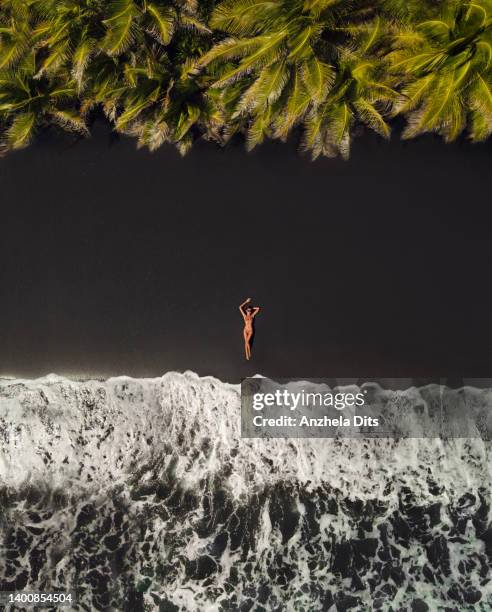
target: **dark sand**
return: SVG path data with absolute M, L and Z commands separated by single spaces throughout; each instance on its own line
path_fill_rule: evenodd
M 323 159 L 313 163 L 296 152 L 294 144 L 269 144 L 248 155 L 239 143 L 222 150 L 201 142 L 183 160 L 171 146 L 152 153 L 136 150 L 134 140 L 113 139 L 104 125 L 98 125 L 91 139 L 77 142 L 47 134 L 28 149 L 0 159 L 1 226 L 0 257 L 0 374 L 33 377 L 53 372 L 80 377 L 122 374 L 153 377 L 169 370 L 191 370 L 233 382 L 255 373 L 276 376 L 488 376 L 492 369 L 491 215 L 491 145 L 447 145 L 431 137 L 408 143 L 367 136 L 356 141 L 350 162 Z M 239 302 L 249 295 L 261 306 L 252 363 L 244 362 Z

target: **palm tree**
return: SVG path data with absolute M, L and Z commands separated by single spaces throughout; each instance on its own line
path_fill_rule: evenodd
M 303 122 L 305 129 L 304 147 L 312 151 L 314 158 L 320 154 L 348 156 L 351 130 L 356 118 L 385 136 L 390 132 L 382 113 L 396 96 L 394 90 L 383 82 L 378 47 L 385 33 L 379 18 L 360 23 L 361 16 L 367 17 L 367 13 L 347 10 L 346 5 L 333 0 L 312 1 L 288 0 L 277 3 L 246 0 L 226 0 L 215 10 L 211 24 L 232 35 L 215 46 L 200 61 L 200 66 L 207 66 L 213 89 L 224 90 L 221 100 L 230 133 L 247 124 L 247 147 L 251 148 L 268 136 L 285 140 L 294 126 Z
M 33 9 L 33 0 L 4 0 L 1 5 L 0 10 L 0 70 L 12 66 L 23 57 L 26 52 L 30 50 L 37 41 L 32 27 L 34 10 Z
M 371 21 L 348 27 L 351 37 L 350 45 L 341 46 L 337 63 L 337 76 L 333 86 L 322 99 L 313 101 L 304 122 L 305 130 L 303 145 L 305 149 L 311 151 L 314 159 L 321 154 L 330 157 L 341 155 L 345 160 L 349 157 L 353 128 L 357 123 L 366 126 L 385 138 L 390 137 L 390 128 L 386 119 L 398 97 L 398 92 L 393 88 L 394 80 L 388 74 L 384 53 L 388 29 L 387 25 L 379 16 Z
M 60 68 L 68 66 L 80 90 L 83 76 L 89 60 L 97 52 L 106 33 L 106 29 L 103 24 L 104 10 L 107 3 L 103 0 L 33 0 L 33 7 L 39 16 L 39 21 L 34 30 L 39 39 L 42 50 L 42 58 L 39 71 L 40 75 L 47 72 L 53 74 Z
M 338 0 L 284 0 L 280 2 L 265 0 L 224 0 L 214 11 L 211 21 L 212 27 L 229 34 L 228 38 L 220 42 L 200 59 L 199 68 L 207 67 L 214 89 L 227 89 L 222 101 L 225 112 L 229 113 L 230 131 L 236 131 L 244 122 L 245 118 L 250 119 L 247 131 L 248 149 L 253 147 L 275 131 L 279 134 L 284 134 L 305 116 L 309 108 L 310 100 L 322 98 L 331 87 L 335 79 L 335 70 L 332 64 L 337 54 L 337 44 L 329 38 L 334 35 L 338 18 L 345 14 L 344 3 Z M 285 111 L 283 123 L 274 127 L 273 122 L 281 108 Z
M 36 53 L 32 51 L 19 61 L 14 68 L 5 68 L 0 71 L 0 141 L 2 150 L 21 148 L 29 144 L 37 128 L 41 126 L 54 123 L 69 131 L 80 133 L 86 133 L 87 129 L 82 118 L 76 109 L 76 85 L 66 73 L 60 73 L 55 77 L 39 76 L 39 66 L 37 62 Z
M 304 122 L 305 132 L 303 144 L 305 149 L 311 151 L 314 159 L 321 154 L 330 157 L 341 155 L 345 160 L 349 157 L 353 126 L 358 123 L 366 126 L 385 138 L 390 137 L 390 127 L 385 120 L 399 94 L 390 87 L 378 61 L 345 51 L 341 54 L 339 75 L 334 87 L 320 104 L 313 105 Z
M 92 59 L 86 73 L 83 107 L 84 111 L 101 103 L 107 116 L 120 132 L 137 135 L 140 146 L 147 146 L 153 150 L 164 142 L 175 142 L 183 154 L 192 143 L 191 128 L 210 116 L 204 96 L 190 73 L 192 58 L 197 56 L 206 47 L 209 30 L 199 19 L 197 7 L 190 1 L 180 5 L 160 0 L 153 2 L 126 0 L 116 0 L 110 6 L 103 22 L 106 32 L 100 44 L 100 53 Z
M 102 104 L 107 116 L 119 131 L 139 134 L 139 143 L 154 148 L 166 140 L 176 142 L 183 153 L 192 143 L 191 128 L 206 117 L 213 123 L 210 101 L 205 98 L 189 73 L 190 61 L 203 50 L 204 36 L 210 30 L 198 19 L 198 10 L 193 0 L 178 4 L 167 0 L 115 0 L 109 3 L 104 0 L 20 0 L 8 0 L 7 9 L 0 12 L 6 27 L 0 30 L 0 59 L 5 67 L 13 67 L 28 53 L 23 69 L 19 68 L 19 81 L 15 81 L 16 71 L 4 72 L 1 95 L 5 98 L 1 118 L 9 146 L 21 146 L 27 143 L 36 127 L 45 122 L 50 113 L 51 105 L 41 108 L 41 100 L 45 100 L 50 86 L 58 93 L 60 83 L 65 82 L 64 92 L 72 97 L 73 108 L 79 109 L 74 97 L 78 92 L 83 115 L 96 104 Z M 78 110 L 72 110 L 70 122 L 66 116 L 66 123 L 82 131 L 84 125 Z M 24 90 L 27 111 L 21 114 L 18 98 Z M 17 130 L 17 125 L 25 127 L 21 135 Z M 37 111 L 32 110 L 35 98 Z M 68 105 L 62 111 L 69 112 Z
M 489 136 L 492 130 L 492 0 L 447 0 L 433 16 L 411 27 L 403 26 L 395 37 L 395 49 L 389 56 L 393 71 L 399 78 L 402 86 L 400 99 L 395 106 L 395 113 L 405 114 L 408 122 L 402 137 L 409 138 L 427 132 L 436 132 L 449 141 L 456 139 L 467 127 L 472 141 L 480 141 Z
M 47 30 L 41 23 L 41 17 L 36 8 L 38 0 L 7 0 L 3 3 L 0 16 L 0 151 L 27 146 L 39 126 L 54 123 L 67 130 L 82 133 L 86 132 L 85 124 L 76 109 L 75 89 L 69 75 L 61 73 L 53 77 L 40 77 L 41 55 L 39 51 L 43 44 L 43 36 Z
M 120 132 L 137 136 L 139 145 L 154 150 L 166 142 L 175 143 L 182 154 L 188 150 L 193 141 L 191 130 L 197 124 L 207 125 L 213 118 L 213 109 L 194 80 L 188 74 L 190 66 L 185 64 L 173 63 L 166 52 L 156 44 L 134 52 L 127 52 L 124 57 L 114 58 L 103 55 L 93 61 L 87 72 L 86 95 L 83 105 L 84 114 L 90 108 L 101 104 L 106 115 Z
M 422 0 L 352 0 L 222 0 L 212 12 L 212 0 L 142 0 L 2 0 L 0 7 L 0 139 L 4 149 L 25 146 L 39 126 L 54 123 L 85 134 L 85 116 L 92 107 L 100 106 L 118 131 L 137 136 L 139 145 L 154 149 L 164 142 L 174 142 L 183 154 L 198 135 L 224 143 L 236 131 L 245 131 L 248 149 L 270 137 L 285 140 L 297 125 L 303 128 L 303 147 L 315 157 L 321 154 L 348 157 L 354 126 L 362 124 L 388 138 L 388 117 L 401 114 L 408 118 L 403 138 L 433 131 L 452 141 L 467 128 L 473 141 L 483 140 L 492 133 L 492 0 L 445 0 L 439 3 Z
M 113 0 L 109 4 L 106 16 L 103 22 L 107 29 L 105 38 L 102 43 L 102 48 L 111 56 L 119 55 L 126 50 L 135 42 L 141 42 L 145 34 L 150 35 L 163 45 L 168 45 L 176 28 L 179 16 L 177 8 L 170 2 L 159 0 L 148 2 L 144 0 Z M 183 14 L 193 19 L 194 4 L 184 4 Z

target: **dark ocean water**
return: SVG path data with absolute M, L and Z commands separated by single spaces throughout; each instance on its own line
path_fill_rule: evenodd
M 491 443 L 478 439 L 241 440 L 239 387 L 191 373 L 169 373 L 158 379 L 113 378 L 106 381 L 74 382 L 54 375 L 37 380 L 0 380 L 0 590 L 77 591 L 75 610 L 149 610 L 193 612 L 274 611 L 438 612 L 489 611 L 492 607 Z M 475 390 L 477 401 L 490 403 L 491 390 Z M 420 398 L 420 391 L 414 388 L 408 398 Z

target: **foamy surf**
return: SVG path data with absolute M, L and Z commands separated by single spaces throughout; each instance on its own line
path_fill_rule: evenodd
M 54 375 L 35 380 L 0 379 L 0 482 L 2 489 L 2 557 L 8 561 L 0 570 L 3 589 L 51 590 L 76 587 L 79 597 L 77 609 L 252 610 L 491 610 L 490 562 L 492 557 L 491 503 L 491 443 L 480 439 L 296 439 L 248 440 L 240 438 L 240 387 L 191 373 L 170 373 L 155 379 L 112 378 L 105 381 L 73 381 Z M 489 398 L 490 390 L 472 390 L 477 397 Z

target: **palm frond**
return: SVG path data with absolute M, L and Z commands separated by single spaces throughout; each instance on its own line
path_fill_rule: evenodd
M 367 100 L 362 98 L 354 101 L 354 107 L 360 120 L 366 125 L 385 138 L 389 138 L 390 134 L 390 128 L 380 112 Z
M 249 73 L 254 69 L 259 69 L 280 59 L 281 51 L 281 46 L 285 38 L 286 33 L 282 31 L 271 36 L 266 37 L 262 36 L 255 39 L 257 48 L 240 62 L 238 66 L 226 71 L 215 81 L 214 86 L 219 87 L 226 85 L 229 82 Z
M 246 147 L 248 151 L 250 151 L 259 144 L 263 142 L 265 138 L 270 135 L 271 111 L 267 111 L 266 113 L 258 114 L 252 121 L 247 130 Z
M 472 110 L 471 115 L 470 137 L 472 141 L 477 142 L 482 141 L 489 137 L 492 132 L 492 83 L 480 74 L 469 92 L 469 103 Z
M 335 82 L 335 71 L 333 66 L 323 63 L 314 56 L 302 64 L 301 72 L 304 85 L 315 104 L 319 104 L 325 99 L 327 94 Z
M 278 3 L 272 0 L 225 0 L 217 6 L 212 16 L 210 23 L 212 28 L 226 32 L 237 37 L 252 36 L 256 35 L 264 26 L 265 20 L 270 18 L 278 13 L 279 6 Z
M 83 38 L 79 43 L 74 52 L 72 60 L 72 73 L 74 78 L 78 85 L 79 89 L 82 87 L 82 83 L 85 71 L 89 61 L 90 56 L 95 52 L 95 45 L 93 40 L 89 38 Z
M 283 139 L 286 139 L 292 128 L 302 120 L 309 107 L 311 100 L 310 94 L 304 84 L 300 75 L 296 72 L 293 76 L 291 90 L 284 111 L 277 118 L 275 122 L 275 137 Z
M 176 16 L 175 10 L 170 7 L 162 8 L 153 3 L 149 3 L 146 10 L 152 18 L 153 26 L 152 31 L 162 45 L 168 45 L 171 40 L 175 26 Z
M 5 139 L 7 146 L 12 149 L 18 149 L 26 147 L 32 139 L 36 125 L 36 115 L 32 112 L 27 112 L 16 115 L 6 132 Z
M 89 133 L 87 126 L 80 114 L 73 110 L 69 109 L 63 110 L 54 110 L 51 114 L 53 121 L 58 125 L 67 131 L 75 132 L 84 135 L 88 135 Z
M 110 55 L 119 55 L 130 45 L 133 39 L 133 21 L 137 13 L 137 8 L 132 0 L 114 0 L 109 4 L 108 17 L 102 22 L 107 28 L 106 35 L 101 44 L 103 49 Z
M 246 112 L 257 111 L 262 112 L 267 105 L 273 103 L 279 98 L 287 83 L 290 75 L 290 72 L 284 62 L 280 62 L 272 64 L 264 68 L 260 73 L 258 77 L 243 95 L 238 104 L 236 112 L 239 114 Z

